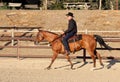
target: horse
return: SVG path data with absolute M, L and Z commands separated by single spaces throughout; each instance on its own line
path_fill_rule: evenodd
M 73 52 L 78 51 L 82 49 L 86 49 L 87 51 L 90 55 L 93 61 L 93 68 L 97 67 L 96 66 L 96 57 L 98 57 L 100 65 L 103 67 L 104 67 L 104 64 L 102 63 L 102 59 L 100 55 L 96 50 L 97 43 L 98 41 L 100 45 L 103 46 L 108 49 L 111 49 L 111 47 L 106 44 L 101 36 L 97 35 L 92 35 L 84 34 L 80 34 L 82 35 L 78 35 L 76 36 L 81 36 L 81 39 L 77 41 L 73 42 L 70 42 L 69 45 L 70 51 Z M 55 33 L 48 31 L 42 30 L 38 30 L 38 32 L 35 39 L 35 44 L 36 44 L 41 41 L 46 40 L 51 44 L 51 46 L 53 53 L 52 59 L 50 64 L 47 68 L 48 70 L 52 68 L 51 67 L 58 55 L 59 54 L 65 54 L 65 51 L 62 41 L 62 36 L 59 35 Z M 73 65 L 70 59 L 70 56 L 69 55 L 65 55 L 66 57 L 66 58 L 70 64 L 71 68 L 72 69 L 73 69 Z

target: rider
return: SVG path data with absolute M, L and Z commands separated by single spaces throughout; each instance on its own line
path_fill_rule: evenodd
M 69 21 L 68 25 L 68 29 L 64 32 L 65 36 L 63 38 L 63 43 L 65 50 L 65 54 L 68 55 L 70 54 L 70 51 L 68 43 L 68 39 L 77 34 L 77 28 L 76 21 L 72 18 L 74 17 L 73 14 L 74 13 L 68 12 L 68 14 L 66 14 L 66 15 L 68 19 L 68 23 Z

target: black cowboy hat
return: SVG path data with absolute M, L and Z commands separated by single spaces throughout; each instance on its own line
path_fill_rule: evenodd
M 69 13 L 65 15 L 67 16 L 71 16 L 74 17 L 73 14 L 74 13 L 68 12 Z

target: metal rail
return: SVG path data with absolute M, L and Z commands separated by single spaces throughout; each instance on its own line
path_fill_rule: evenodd
M 35 40 L 35 36 L 31 37 L 27 36 L 22 37 L 16 36 L 17 37 L 4 36 L 5 37 L 0 37 L 0 41 L 5 41 L 18 40 L 18 39 L 22 41 L 34 41 Z M 108 37 L 103 37 L 104 41 L 109 42 L 120 42 L 120 37 L 110 37 L 106 38 Z
M 20 46 L 19 43 L 20 40 L 29 40 L 29 39 L 23 39 L 24 38 L 20 39 L 20 38 L 16 38 L 17 41 L 17 46 L 0 46 L 0 48 L 17 48 L 17 57 L 19 60 L 21 55 L 20 55 L 20 51 L 19 50 L 20 48 L 40 48 L 40 49 L 49 49 L 52 48 L 50 46 Z M 86 50 L 85 49 L 83 49 L 83 61 L 86 62 Z M 109 50 L 105 48 L 97 48 L 97 50 Z M 51 57 L 49 56 L 47 57 L 47 56 L 43 56 L 43 55 L 42 56 L 39 56 L 40 58 L 43 58 L 44 57 L 45 58 Z M 120 48 L 113 48 L 111 50 L 120 50 Z M 35 56 L 28 56 L 28 57 L 35 57 Z M 73 58 L 75 58 L 75 56 L 72 56 Z M 26 56 L 22 56 L 22 57 L 26 57 Z M 120 40 L 118 42 L 120 42 Z M 10 54 L 9 56 L 11 56 Z M 61 58 L 63 58 L 62 56 Z M 5 55 L 2 55 L 5 56 Z M 14 38 L 15 39 L 15 38 Z M 38 57 L 38 56 L 37 56 Z

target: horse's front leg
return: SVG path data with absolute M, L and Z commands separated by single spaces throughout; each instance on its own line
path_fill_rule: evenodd
M 71 66 L 71 69 L 73 69 L 73 65 L 70 59 L 70 56 L 68 54 L 66 57 Z
M 48 70 L 52 68 L 51 67 L 58 55 L 58 53 L 54 52 L 53 56 L 52 57 L 51 63 L 50 64 L 47 68 Z

